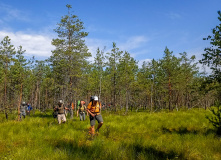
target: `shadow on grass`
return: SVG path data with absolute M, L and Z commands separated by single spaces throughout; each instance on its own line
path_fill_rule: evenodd
M 122 148 L 122 146 L 117 147 L 113 149 L 112 147 L 104 144 L 106 143 L 100 144 L 102 143 L 93 143 L 93 140 L 89 141 L 92 143 L 90 145 L 86 144 L 89 142 L 85 141 L 67 140 L 64 139 L 62 140 L 51 141 L 54 148 L 55 152 L 58 151 L 65 152 L 65 153 L 70 159 L 77 158 L 81 157 L 81 159 L 150 159 L 155 160 L 162 159 L 160 160 L 173 159 L 185 159 L 184 155 L 182 154 L 175 153 L 174 151 L 162 151 L 157 149 L 153 147 L 148 147 L 144 146 L 141 144 L 133 144 L 127 145 Z
M 208 129 L 200 131 L 193 129 L 188 129 L 187 127 L 173 128 L 167 128 L 163 127 L 162 130 L 163 133 L 172 133 L 170 134 L 174 133 L 182 135 L 187 134 L 192 134 L 196 135 L 198 134 L 202 134 L 206 136 L 210 135 L 211 134 L 216 134 L 217 131 L 214 129 Z
M 139 155 L 141 154 L 145 156 L 145 158 L 150 159 L 157 159 L 155 160 L 162 159 L 160 160 L 169 159 L 185 159 L 184 155 L 183 154 L 179 154 L 173 151 L 167 151 L 167 152 L 159 150 L 153 147 L 145 147 L 141 145 L 137 144 L 132 146 L 134 153 L 137 159 L 138 158 L 139 160 Z
M 194 129 L 189 129 L 185 127 L 175 128 L 167 128 L 163 127 L 162 130 L 163 133 L 176 133 L 181 135 L 186 134 L 197 134 L 200 132 Z

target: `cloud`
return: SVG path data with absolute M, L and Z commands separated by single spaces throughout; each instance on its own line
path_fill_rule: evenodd
M 51 49 L 52 50 L 55 48 L 51 44 L 52 37 L 48 35 L 40 34 L 29 34 L 22 32 L 14 32 L 16 33 L 4 31 L 0 31 L 0 40 L 3 40 L 4 37 L 8 35 L 11 40 L 11 44 L 17 47 L 21 45 L 23 48 L 23 50 L 26 50 L 25 55 L 28 56 L 33 56 L 37 57 L 46 58 L 50 57 L 51 53 Z
M 136 36 L 128 38 L 126 41 L 120 41 L 116 42 L 116 44 L 119 49 L 120 50 L 124 51 L 128 51 L 131 55 L 131 56 L 135 58 L 138 54 L 143 54 L 147 52 L 147 50 L 141 50 L 141 49 L 143 46 L 148 40 L 146 37 L 142 36 Z M 90 53 L 91 51 L 92 57 L 88 60 L 93 61 L 94 61 L 94 58 L 96 55 L 97 48 L 99 47 L 100 50 L 103 50 L 105 47 L 104 53 L 111 52 L 113 41 L 110 40 L 100 39 L 86 38 L 85 42 L 88 47 Z
M 0 11 L 1 15 L 3 15 L 0 20 L 3 21 L 9 21 L 13 20 L 17 19 L 15 20 L 25 21 L 29 21 L 30 19 L 28 17 L 27 11 L 25 12 L 17 9 L 5 4 L 1 3 L 0 6 Z
M 125 41 L 127 42 L 121 43 L 119 44 L 119 48 L 122 50 L 126 50 L 128 51 L 139 48 L 140 47 L 148 41 L 150 41 L 144 36 L 136 36 L 132 37 L 128 38 L 129 39 Z
M 198 61 L 203 59 L 203 55 L 202 55 L 204 52 L 204 48 L 202 47 L 197 47 L 199 48 L 194 48 L 192 49 L 187 51 L 187 54 L 190 56 L 195 55 L 196 59 L 195 58 L 195 62 L 200 62 Z M 203 64 L 198 63 L 197 66 L 199 68 L 199 72 L 206 72 L 207 74 L 211 74 L 212 72 L 212 70 L 207 66 L 201 65 Z
M 104 53 L 110 52 L 111 48 L 111 46 L 112 42 L 108 40 L 99 39 L 91 38 L 86 38 L 85 41 L 86 44 L 89 50 L 89 51 L 92 55 L 93 56 L 88 59 L 88 60 L 92 62 L 94 61 L 94 58 L 96 55 L 98 47 L 99 47 L 100 50 L 104 50 Z

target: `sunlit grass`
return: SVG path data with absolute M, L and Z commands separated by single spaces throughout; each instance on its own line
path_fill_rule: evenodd
M 58 125 L 56 120 L 52 117 L 50 112 L 46 114 L 37 113 L 19 122 L 9 117 L 9 121 L 4 119 L 2 114 L 0 120 L 0 159 L 212 159 L 221 159 L 221 140 L 216 136 L 212 126 L 204 116 L 210 112 L 203 110 L 188 110 L 190 111 L 159 112 L 155 113 L 139 112 L 130 112 L 126 115 L 120 114 L 108 113 L 102 112 L 104 123 L 98 135 L 92 138 L 88 135 L 89 121 L 88 116 L 86 121 L 80 121 L 77 116 L 72 120 L 68 119 L 66 124 Z

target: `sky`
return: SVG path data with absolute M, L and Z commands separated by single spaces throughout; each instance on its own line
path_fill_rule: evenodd
M 60 21 L 62 16 L 67 15 L 68 11 L 66 5 L 68 4 L 72 5 L 72 14 L 77 15 L 84 23 L 85 31 L 89 33 L 85 40 L 87 46 L 92 54 L 91 62 L 96 54 L 96 50 L 98 47 L 101 49 L 105 48 L 104 52 L 110 52 L 114 41 L 120 50 L 129 52 L 141 65 L 144 61 L 148 61 L 152 59 L 158 60 L 162 58 L 164 54 L 165 46 L 175 55 L 179 57 L 179 53 L 186 52 L 190 58 L 194 54 L 198 60 L 201 59 L 205 48 L 210 46 L 209 41 L 202 40 L 212 33 L 212 29 L 219 23 L 217 11 L 221 9 L 221 0 L 0 0 L 0 42 L 5 36 L 9 36 L 11 42 L 15 47 L 22 46 L 25 51 L 25 55 L 28 59 L 33 56 L 39 60 L 44 60 L 50 57 L 51 51 L 55 48 L 51 44 L 52 38 L 57 38 L 57 34 L 54 30 Z

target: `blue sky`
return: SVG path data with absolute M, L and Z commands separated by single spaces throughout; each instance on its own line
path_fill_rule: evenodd
M 163 57 L 165 47 L 167 46 L 175 55 L 185 51 L 189 56 L 196 55 L 197 59 L 201 59 L 204 48 L 209 46 L 209 42 L 201 40 L 211 34 L 212 28 L 219 24 L 217 11 L 221 9 L 221 0 L 132 0 L 0 0 L 0 41 L 7 35 L 11 38 L 12 44 L 16 46 L 22 45 L 26 52 L 26 57 L 34 56 L 38 59 L 43 60 L 49 57 L 53 48 L 51 44 L 52 37 L 56 39 L 57 35 L 53 30 L 59 22 L 62 16 L 67 14 L 66 4 L 72 5 L 73 14 L 77 15 L 84 23 L 85 29 L 89 34 L 86 39 L 86 44 L 94 57 L 96 49 L 106 47 L 105 53 L 111 50 L 112 42 L 116 42 L 117 46 L 120 50 L 127 51 L 141 64 L 144 60 L 155 59 L 159 59 Z

